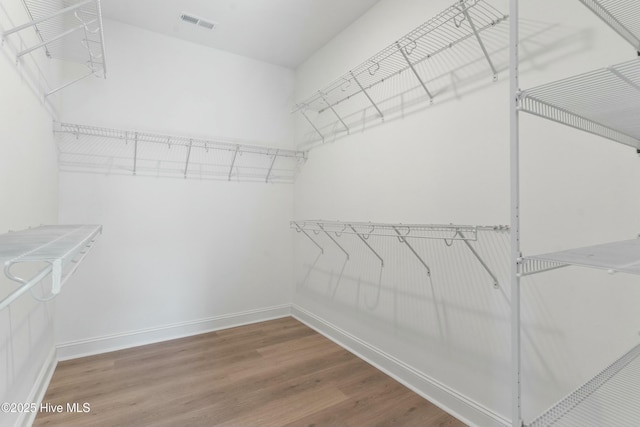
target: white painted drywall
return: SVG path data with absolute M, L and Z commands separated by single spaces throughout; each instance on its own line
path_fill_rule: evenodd
M 104 232 L 93 252 L 59 298 L 57 316 L 58 343 L 66 344 L 65 357 L 73 357 L 73 343 L 96 342 L 93 351 L 106 351 L 104 336 L 134 336 L 127 345 L 145 343 L 145 331 L 287 304 L 291 301 L 293 277 L 292 242 L 289 227 L 293 206 L 293 185 L 68 173 L 62 172 L 60 182 L 60 219 L 62 223 L 98 223 L 104 225 Z M 292 148 L 293 128 L 288 111 L 293 90 L 293 71 L 105 20 L 109 72 L 107 80 L 89 80 L 67 90 L 64 95 L 63 120 L 67 122 L 183 135 L 232 137 Z
M 490 288 L 488 277 L 462 245 L 447 248 L 442 242 L 426 241 L 414 243 L 433 271 L 431 279 L 416 258 L 396 239 L 369 241 L 386 260 L 383 270 L 374 255 L 354 237 L 342 236 L 340 242 L 351 252 L 349 262 L 330 240 L 317 236 L 326 251 L 324 256 L 301 233 L 296 240 L 296 285 L 295 304 L 442 383 L 504 420 L 510 418 L 510 349 L 508 259 L 508 236 L 486 234 L 475 245 L 504 285 L 497 291 Z M 437 95 L 434 104 L 409 105 L 393 98 L 385 105 L 396 108 L 381 126 L 378 121 L 354 124 L 350 136 L 329 139 L 312 150 L 295 187 L 295 219 L 325 218 L 357 221 L 494 225 L 509 224 L 509 129 L 507 53 L 509 28 L 503 25 L 485 37 L 501 76 L 494 84 L 488 71 L 478 80 L 455 79 L 456 89 Z M 632 149 L 534 117 L 522 117 L 522 248 L 526 255 L 636 237 L 638 229 L 640 160 Z M 573 268 L 523 279 L 523 367 L 524 417 L 528 421 L 628 350 L 638 339 L 637 303 L 640 292 L 631 277 Z M 524 88 L 634 58 L 636 52 L 578 2 L 522 1 L 522 84 Z M 451 1 L 384 0 L 297 69 L 296 100 L 302 100 L 449 5 Z M 483 62 L 480 50 L 468 57 L 466 50 L 450 61 L 482 73 Z M 307 146 L 314 132 L 300 117 L 297 122 L 297 140 Z M 508 14 L 508 1 L 490 0 L 493 5 Z M 455 71 L 464 76 L 464 68 Z
M 37 52 L 16 67 L 14 54 L 16 39 L 11 39 L 0 48 L 0 169 L 0 197 L 2 204 L 0 211 L 0 233 L 46 224 L 56 224 L 58 216 L 58 177 L 55 145 L 52 134 L 51 105 L 44 104 L 38 91 L 41 81 L 33 76 L 49 76 L 51 63 Z M 30 402 L 38 398 L 36 394 L 42 380 L 41 374 L 53 360 L 54 342 L 53 322 L 55 303 L 39 304 L 28 293 L 0 312 L 0 401 L 17 403 Z M 0 32 L 26 20 L 23 6 L 19 2 L 1 1 L 0 6 Z M 0 425 L 8 426 L 26 422 L 30 414 L 0 411 Z M 16 284 L 6 279 L 3 273 L 0 277 L 0 299 L 16 289 Z M 13 272 L 27 276 L 34 273 L 35 268 L 18 268 Z M 27 33 L 25 40 L 31 41 Z M 38 64 L 40 71 L 33 67 Z

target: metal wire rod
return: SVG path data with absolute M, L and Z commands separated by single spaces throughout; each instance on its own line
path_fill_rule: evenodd
M 269 178 L 273 169 L 275 163 L 278 156 L 278 151 L 277 149 L 273 157 L 273 161 L 272 161 L 266 176 L 265 182 L 269 183 Z
M 136 174 L 137 168 L 137 164 L 138 144 L 138 135 L 136 131 L 135 135 L 134 144 L 134 160 L 133 173 L 134 177 Z
M 399 43 L 397 43 L 398 49 L 401 53 L 412 71 L 419 82 L 427 94 L 430 100 L 433 101 L 433 97 L 431 93 L 417 71 L 414 66 L 411 62 L 406 52 L 405 48 L 402 48 Z
M 236 162 L 237 156 L 240 149 L 240 147 L 238 146 L 236 146 L 236 150 L 234 152 L 233 157 L 230 168 L 228 176 L 228 180 L 230 181 L 232 176 L 234 166 Z
M 95 71 L 90 71 L 90 72 L 64 84 L 46 93 L 44 97 L 46 98 L 51 95 L 52 95 L 65 88 L 77 82 L 82 80 L 95 74 Z
M 184 174 L 184 178 L 187 178 L 187 173 L 189 165 L 190 155 L 191 157 L 191 152 L 193 141 L 190 140 L 187 152 L 186 160 L 185 165 Z
M 493 74 L 495 81 L 497 78 L 497 71 L 483 42 L 471 16 L 466 8 L 463 8 L 463 12 L 466 18 L 467 19 L 472 30 L 488 63 Z
M 349 128 L 342 118 L 337 112 L 333 106 L 328 101 L 325 96 L 322 96 L 322 98 L 327 105 L 329 109 L 333 112 L 340 122 L 344 127 L 348 135 L 350 133 L 350 129 Z
M 316 242 L 306 231 L 295 222 L 291 222 L 296 226 L 296 231 L 299 232 L 303 233 L 307 238 L 313 242 L 315 246 L 317 246 L 320 250 L 322 255 L 323 253 L 324 255 L 324 250 L 321 245 Z
M 375 102 L 368 93 L 356 77 L 354 73 L 352 72 L 351 74 L 353 79 L 360 88 L 361 90 L 377 111 L 382 120 L 384 120 L 384 116 L 382 112 Z
M 640 14 L 637 8 L 637 0 L 578 0 L 588 8 L 632 45 L 638 51 L 640 51 Z
M 346 256 L 346 259 L 349 260 L 350 258 L 349 254 L 333 237 L 323 228 L 322 224 L 318 223 L 318 225 L 327 237 L 334 242 L 336 246 L 338 246 L 341 250 Z
M 457 232 L 463 237 L 463 241 L 467 247 L 472 253 L 482 266 L 485 270 L 491 277 L 493 280 L 493 287 L 498 290 L 499 287 L 499 283 L 497 278 L 495 274 L 491 270 L 478 253 L 471 245 L 467 239 L 464 239 L 464 236 L 461 231 Z
M 314 123 L 310 119 L 307 115 L 304 110 L 300 110 L 301 113 L 306 120 L 312 127 L 315 131 L 321 138 L 324 144 L 325 139 L 324 135 L 323 135 Z
M 51 39 L 44 41 L 24 50 L 19 52 L 15 57 L 19 58 L 38 49 L 47 45 L 53 42 L 63 38 L 73 33 L 86 27 L 88 24 L 96 22 L 98 20 L 93 20 L 86 24 L 82 24 L 72 28 L 66 31 Z
M 350 223 L 349 226 L 357 236 L 373 253 L 380 261 L 381 263 L 381 267 L 384 267 L 384 261 L 382 257 L 375 251 L 363 236 L 359 233 L 357 231 Z
M 398 239 L 408 247 L 413 254 L 417 257 L 420 262 L 426 269 L 429 276 L 431 275 L 431 271 L 429 267 L 426 263 L 422 258 L 408 242 L 406 239 L 406 237 L 401 234 L 395 226 L 393 228 L 398 235 Z

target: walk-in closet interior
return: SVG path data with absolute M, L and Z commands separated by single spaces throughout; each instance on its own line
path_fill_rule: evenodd
M 640 426 L 640 239 L 640 4 L 635 0 L 0 0 L 0 261 L 0 426 L 65 425 L 418 425 L 629 427 Z

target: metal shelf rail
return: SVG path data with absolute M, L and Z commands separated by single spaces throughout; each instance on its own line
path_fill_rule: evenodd
M 451 6 L 331 83 L 295 106 L 293 113 L 299 112 L 324 142 L 325 137 L 320 128 L 307 113 L 312 110 L 320 114 L 328 112 L 336 118 L 345 132 L 349 133 L 349 128 L 344 119 L 337 110 L 337 106 L 359 95 L 367 100 L 370 107 L 374 108 L 381 119 L 385 120 L 383 112 L 370 90 L 395 76 L 408 72 L 433 103 L 435 94 L 428 86 L 428 80 L 418 67 L 422 63 L 466 40 L 475 38 L 486 59 L 487 64 L 495 80 L 497 76 L 497 72 L 481 37 L 482 32 L 497 25 L 509 17 L 483 0 L 458 0 Z
M 454 241 L 462 241 L 491 278 L 494 288 L 499 288 L 498 279 L 470 242 L 478 240 L 478 231 L 508 232 L 509 226 L 485 226 L 422 224 L 399 224 L 360 222 L 328 221 L 322 220 L 306 220 L 304 221 L 290 221 L 291 228 L 304 235 L 324 254 L 324 249 L 312 235 L 322 234 L 328 237 L 345 255 L 348 261 L 350 257 L 348 251 L 336 240 L 344 234 L 357 236 L 380 261 L 384 268 L 384 259 L 371 245 L 369 241 L 370 236 L 394 237 L 407 247 L 425 268 L 428 275 L 431 275 L 431 269 L 427 263 L 411 244 L 408 240 L 413 238 L 443 240 L 446 246 L 452 246 Z
M 28 15 L 31 21 L 3 32 L 2 37 L 3 42 L 11 36 L 16 35 L 31 28 L 36 32 L 38 42 L 17 52 L 16 56 L 18 60 L 36 50 L 44 49 L 47 57 L 82 64 L 88 68 L 87 72 L 57 87 L 52 88 L 44 94 L 45 98 L 59 91 L 76 82 L 91 76 L 106 78 L 106 63 L 102 20 L 100 0 L 65 0 L 58 2 L 39 0 L 23 0 Z
M 519 0 L 510 0 L 510 105 L 511 225 L 511 303 L 512 423 L 512 427 L 632 425 L 640 425 L 640 412 L 638 405 L 640 398 L 640 384 L 637 380 L 640 376 L 640 344 L 585 384 L 528 424 L 522 418 L 521 361 L 521 306 L 520 281 L 522 277 L 572 265 L 607 270 L 611 273 L 620 272 L 640 274 L 640 239 L 627 240 L 533 256 L 523 256 L 520 249 L 520 183 L 519 112 L 523 111 L 607 138 L 640 150 L 640 128 L 636 119 L 640 113 L 640 61 L 636 59 L 625 63 L 521 91 L 519 85 Z M 635 0 L 579 0 L 638 50 L 640 46 L 640 3 Z
M 227 140 L 198 138 L 106 128 L 64 123 L 56 123 L 54 129 L 59 150 L 59 162 L 61 170 L 68 171 L 100 172 L 189 178 L 290 183 L 294 180 L 299 170 L 306 160 L 307 152 L 272 148 Z
M 41 301 L 48 301 L 57 295 L 71 275 L 75 272 L 79 265 L 93 246 L 102 231 L 102 225 L 62 225 L 58 226 L 41 226 L 26 230 L 6 233 L 0 236 L 0 260 L 3 264 L 5 276 L 21 286 L 0 301 L 0 310 L 6 308 L 14 301 L 50 275 L 52 282 L 50 295 L 44 298 L 33 295 L 37 299 Z M 24 279 L 17 276 L 11 271 L 14 266 L 23 263 L 44 263 L 48 264 L 29 279 Z

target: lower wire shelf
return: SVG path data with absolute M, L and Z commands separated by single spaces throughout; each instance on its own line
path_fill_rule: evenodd
M 631 350 L 586 383 L 567 396 L 526 426 L 531 427 L 553 426 L 558 427 L 578 426 L 583 427 L 601 427 L 605 426 L 628 427 L 640 426 L 640 343 Z

